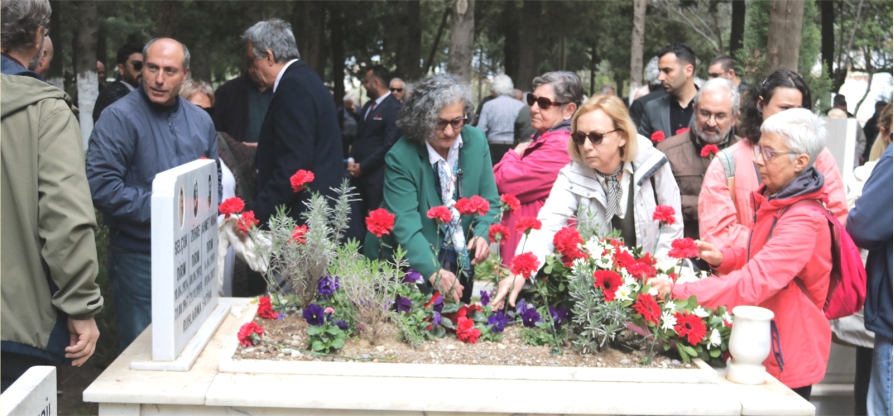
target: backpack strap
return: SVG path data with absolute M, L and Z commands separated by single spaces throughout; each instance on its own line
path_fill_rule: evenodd
M 729 190 L 730 196 L 734 204 L 736 203 L 735 186 L 735 169 L 736 165 L 735 160 L 729 147 L 722 150 L 715 155 L 719 160 L 723 168 Z

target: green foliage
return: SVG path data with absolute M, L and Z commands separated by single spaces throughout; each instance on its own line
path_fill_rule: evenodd
M 327 319 L 322 326 L 310 326 L 305 330 L 308 337 L 308 345 L 311 350 L 315 352 L 328 353 L 331 351 L 341 349 L 344 345 L 346 337 L 346 333 Z

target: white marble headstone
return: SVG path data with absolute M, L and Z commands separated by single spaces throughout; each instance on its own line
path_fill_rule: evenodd
M 30 368 L 5 391 L 0 398 L 1 416 L 15 416 L 19 415 L 28 416 L 56 416 L 57 412 L 56 367 L 51 366 L 36 366 Z
M 857 129 L 861 128 L 856 119 L 836 119 L 824 118 L 826 125 L 827 134 L 825 145 L 834 157 L 839 168 L 839 172 L 845 184 L 850 183 L 854 168 L 854 159 L 856 146 Z
M 218 196 L 218 178 L 216 164 L 214 160 L 197 160 L 157 174 L 153 182 L 152 204 L 152 359 L 158 361 L 171 361 L 177 359 L 184 348 L 218 304 L 217 254 L 218 234 L 217 218 Z

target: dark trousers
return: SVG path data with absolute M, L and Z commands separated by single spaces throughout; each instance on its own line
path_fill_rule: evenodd
M 507 151 L 513 147 L 511 144 L 498 144 L 490 143 L 489 146 L 492 159 L 492 164 L 495 165 L 499 162 Z
M 25 354 L 11 353 L 4 352 L 0 354 L 0 385 L 0 392 L 4 392 L 29 369 L 34 366 L 53 366 L 54 364 L 48 360 L 30 355 Z
M 873 348 L 858 347 L 856 349 L 856 361 L 854 385 L 854 400 L 855 402 L 854 415 L 859 416 L 863 416 L 867 415 L 867 398 L 872 368 L 872 364 Z
M 115 302 L 115 312 L 117 316 L 119 333 L 119 354 L 125 350 L 151 323 L 152 319 L 151 308 L 152 289 L 151 280 L 151 254 L 130 252 L 114 247 L 110 247 L 109 251 L 107 268 L 111 282 L 111 288 Z
M 813 385 L 808 385 L 810 386 L 806 386 L 798 388 L 792 389 L 794 392 L 809 402 L 811 394 L 812 386 Z
M 380 168 L 373 172 L 365 175 L 363 177 L 352 180 L 352 186 L 356 187 L 356 191 L 360 196 L 360 214 L 364 219 L 369 212 L 377 209 L 383 204 L 383 193 L 384 169 Z

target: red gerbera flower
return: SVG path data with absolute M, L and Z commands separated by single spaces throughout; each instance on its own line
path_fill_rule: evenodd
M 665 140 L 665 135 L 663 131 L 657 131 L 652 133 L 651 137 L 651 141 L 655 144 L 659 143 Z
M 678 135 L 689 131 L 690 129 L 686 127 L 684 127 L 675 131 L 675 135 Z
M 595 287 L 602 289 L 605 301 L 609 302 L 614 300 L 615 293 L 622 282 L 622 280 L 619 274 L 613 271 L 607 270 L 599 270 L 595 272 L 594 271 Z
M 699 155 L 703 158 L 711 158 L 711 159 L 719 152 L 719 148 L 715 145 L 714 144 L 710 144 L 703 147 Z
M 659 323 L 660 313 L 660 308 L 654 298 L 650 295 L 646 293 L 640 293 L 633 305 L 633 309 L 642 316 L 645 321 L 650 322 L 657 325 Z
M 526 279 L 531 277 L 533 273 L 539 269 L 539 261 L 533 253 L 529 252 L 525 252 L 514 257 L 511 263 L 510 272 L 515 275 L 521 275 Z
M 307 241 L 306 236 L 308 229 L 307 225 L 296 226 L 296 227 L 293 231 L 292 235 L 291 240 L 296 242 L 300 244 L 306 244 Z
M 699 316 L 677 312 L 675 315 L 677 323 L 674 327 L 680 338 L 684 338 L 693 346 L 701 342 L 706 334 L 706 326 Z
M 696 245 L 691 238 L 684 238 L 680 239 L 677 239 L 672 242 L 672 249 L 668 252 L 668 256 L 678 259 L 690 258 L 697 257 L 699 253 Z
M 244 202 L 241 198 L 237 197 L 233 197 L 225 200 L 219 205 L 219 210 L 220 214 L 225 215 L 225 218 L 229 218 L 231 214 L 236 214 L 242 211 L 245 206 Z
M 628 269 L 628 268 L 637 263 L 636 259 L 628 252 L 619 248 L 615 248 L 615 251 L 613 255 L 613 260 L 616 265 L 620 268 Z
M 503 244 L 507 241 L 509 234 L 509 229 L 505 226 L 501 224 L 497 223 L 490 226 L 488 232 L 488 237 L 490 242 L 493 243 L 500 242 L 498 243 Z
M 247 211 L 242 213 L 240 217 L 236 223 L 238 230 L 244 234 L 248 234 L 259 222 L 255 217 L 253 211 Z
M 259 298 L 259 304 L 257 312 L 257 315 L 263 319 L 277 319 L 279 314 L 277 312 L 273 311 L 271 301 L 269 296 L 264 296 Z
M 390 213 L 382 207 L 371 212 L 366 219 L 366 224 L 369 231 L 373 234 L 380 238 L 385 234 L 390 234 L 390 232 L 394 226 L 395 215 Z
M 260 326 L 253 322 L 247 322 L 240 328 L 237 335 L 239 340 L 240 344 L 244 346 L 252 346 L 254 343 L 254 337 L 256 333 L 257 337 L 263 336 L 264 328 Z
M 655 210 L 653 214 L 653 221 L 659 221 L 660 226 L 671 225 L 675 223 L 675 211 L 672 207 L 664 205 L 658 205 Z
M 520 207 L 520 202 L 515 195 L 511 194 L 501 194 L 502 210 L 505 211 L 509 211 L 514 214 Z
M 441 223 L 448 223 L 452 220 L 452 215 L 449 209 L 445 206 L 437 206 L 429 209 L 427 213 L 427 217 L 435 220 Z
M 518 233 L 523 234 L 528 234 L 530 230 L 540 230 L 542 226 L 542 222 L 532 217 L 522 217 L 518 219 L 515 225 L 515 229 Z
M 291 187 L 292 185 L 293 192 L 299 192 L 304 189 L 304 186 L 314 180 L 314 175 L 312 172 L 304 170 L 298 170 L 290 179 Z

